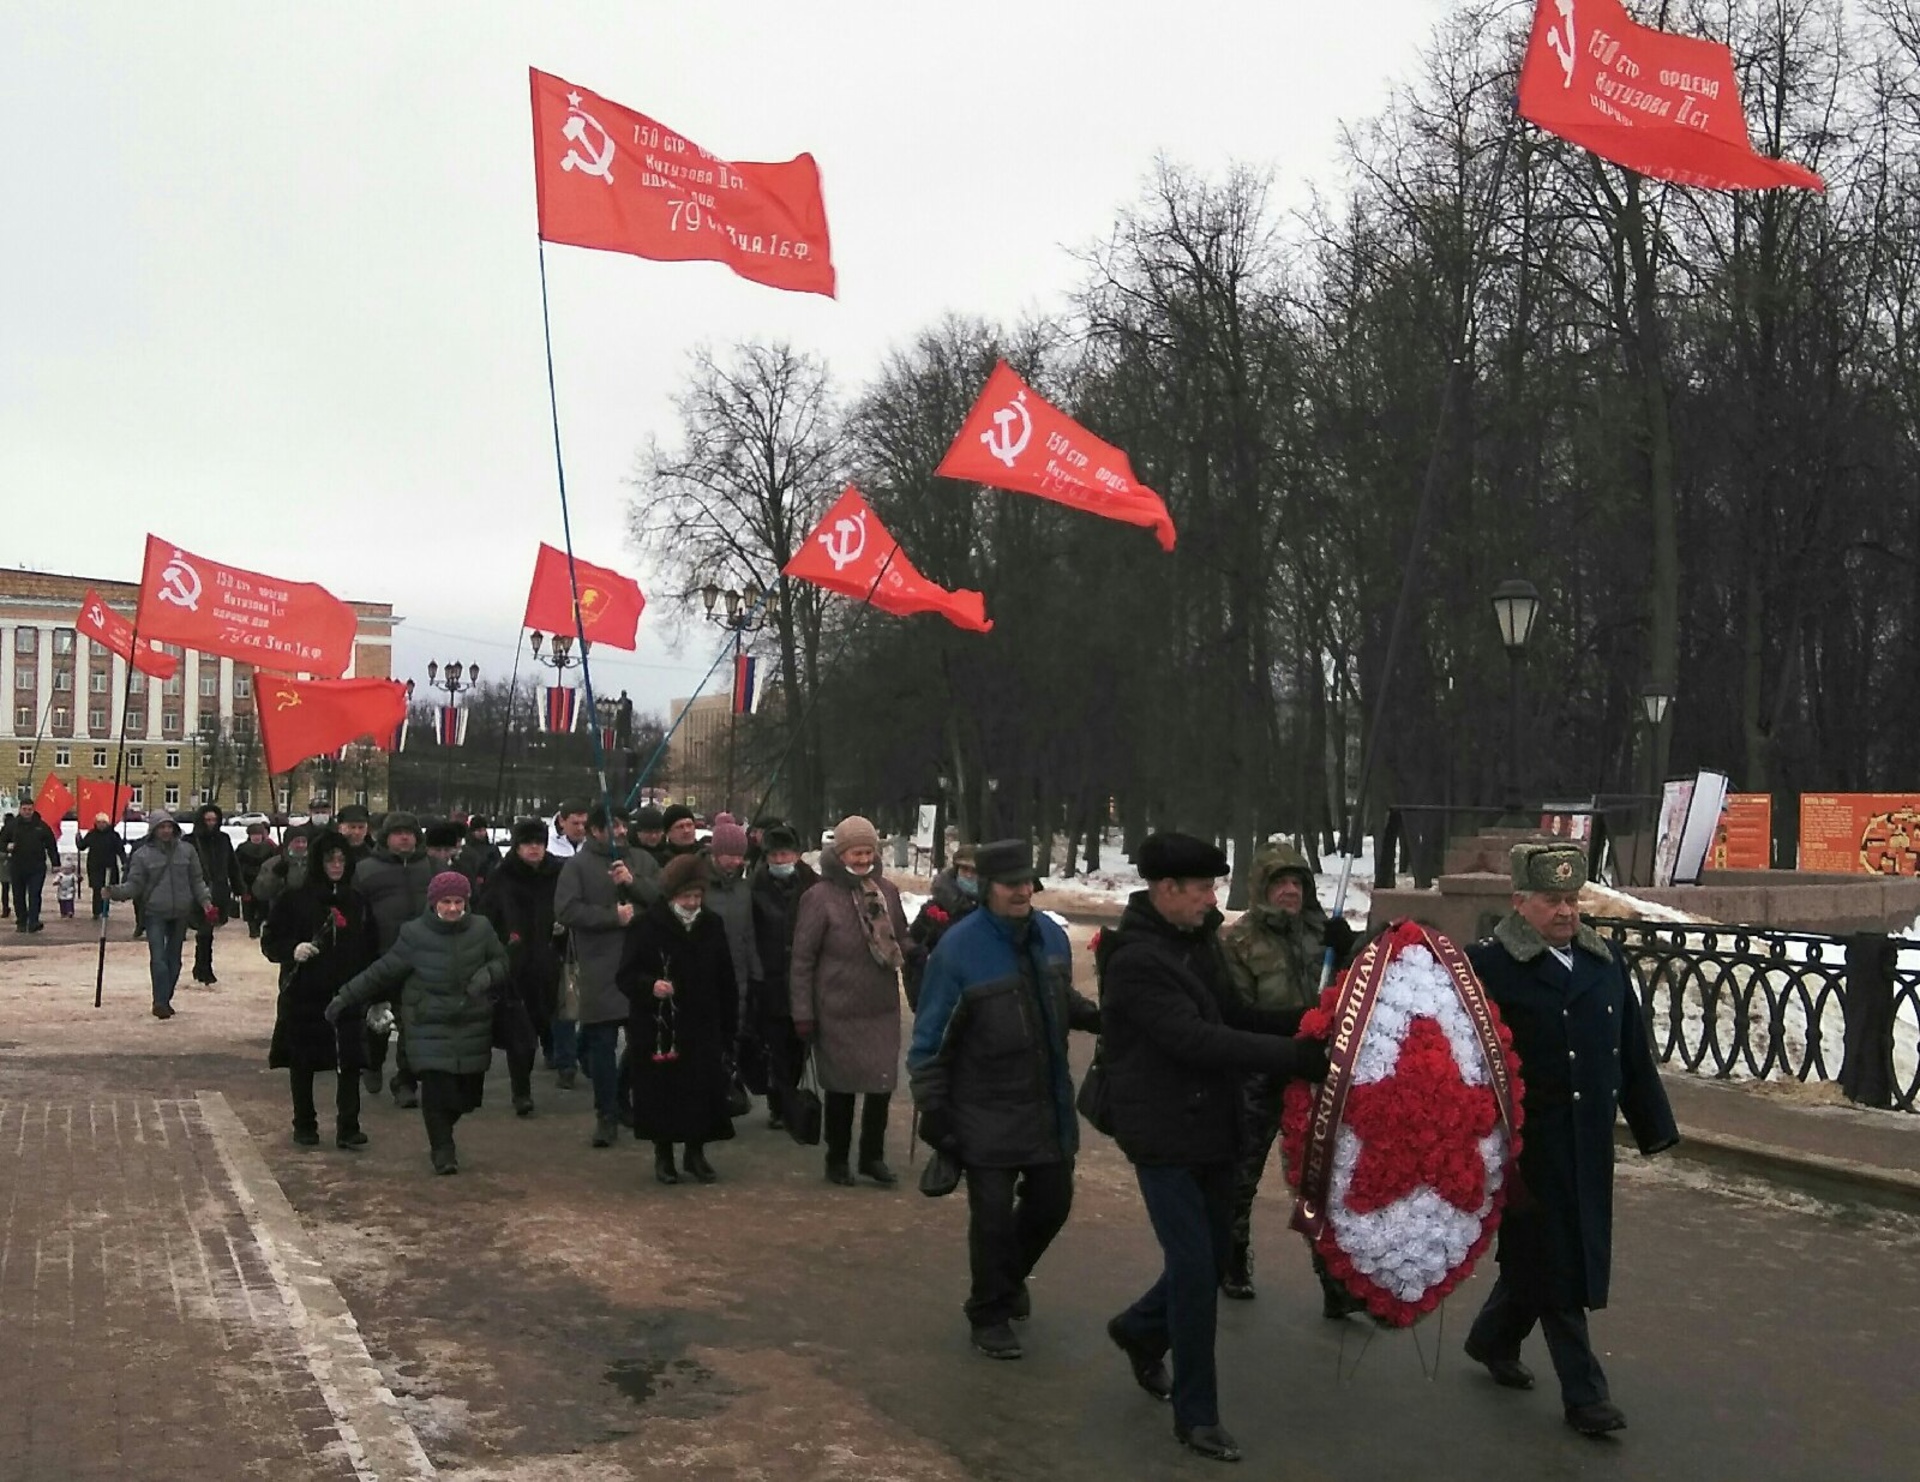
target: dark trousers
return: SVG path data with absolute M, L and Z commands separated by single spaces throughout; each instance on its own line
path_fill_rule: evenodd
M 494 1022 L 494 1045 L 506 1052 L 512 1097 L 516 1100 L 531 1098 L 531 1078 L 538 1042 L 530 1015 L 524 1002 L 510 987 L 496 1004 Z
M 1219 1423 L 1215 1339 L 1219 1282 L 1229 1253 L 1235 1169 L 1231 1162 L 1188 1166 L 1137 1166 L 1135 1171 L 1154 1233 L 1163 1251 L 1165 1266 L 1157 1282 L 1117 1319 L 1120 1327 L 1139 1347 L 1160 1355 L 1172 1351 L 1174 1423 L 1183 1431 Z
M 249 937 L 258 938 L 268 913 L 265 905 L 250 895 L 245 898 L 242 907 L 242 915 L 249 929 Z
M 1231 1229 L 1236 1246 L 1249 1244 L 1251 1213 L 1280 1123 L 1284 1079 L 1256 1073 L 1243 1077 L 1239 1110 L 1242 1152 L 1236 1170 Z
M 830 1163 L 843 1164 L 847 1162 L 851 1146 L 855 1093 L 827 1092 L 824 1097 L 824 1137 L 826 1160 Z M 884 1160 L 890 1093 L 867 1093 L 862 1107 L 858 1157 L 861 1164 Z
M 452 1147 L 454 1126 L 461 1116 L 481 1107 L 484 1087 L 484 1072 L 458 1073 L 442 1071 L 422 1071 L 417 1075 L 421 1109 L 431 1148 Z
M 38 871 L 21 875 L 12 882 L 17 923 L 20 929 L 24 930 L 40 922 L 43 894 L 47 871 L 43 868 Z
M 293 1124 L 296 1131 L 317 1131 L 318 1124 L 314 1090 L 315 1071 L 293 1068 L 289 1070 L 293 1107 Z M 343 1068 L 336 1077 L 335 1107 L 337 1135 L 358 1131 L 361 1090 L 358 1075 Z
M 109 901 L 105 891 L 105 886 L 92 888 L 92 915 L 96 918 L 107 916 L 109 912 Z
M 12 887 L 10 875 L 0 870 L 0 916 L 10 915 L 12 907 Z
M 1471 1327 L 1468 1341 L 1480 1356 L 1495 1359 L 1518 1359 L 1521 1345 L 1537 1323 L 1541 1326 L 1552 1363 L 1561 1386 L 1563 1404 L 1569 1408 L 1608 1400 L 1609 1390 L 1603 1369 L 1591 1347 L 1587 1317 L 1584 1308 L 1541 1308 L 1517 1292 L 1503 1270 Z
M 1002 1168 L 966 1167 L 969 1211 L 968 1241 L 971 1287 L 965 1308 L 970 1324 L 980 1328 L 1009 1321 L 1020 1289 L 1068 1218 L 1072 1203 L 1074 1166 L 1072 1161 Z
M 622 1077 L 618 1046 L 621 1021 L 579 1025 L 577 1038 L 579 1059 L 592 1086 L 596 1117 L 617 1122 L 621 1120 L 621 1089 Z
M 150 915 L 145 920 L 143 931 L 149 947 L 153 1005 L 157 1007 L 169 1007 L 181 970 L 183 945 L 189 923 L 183 918 L 161 918 Z
M 195 982 L 210 983 L 215 980 L 213 961 L 214 928 L 209 925 L 200 925 L 195 932 L 195 947 L 192 974 Z

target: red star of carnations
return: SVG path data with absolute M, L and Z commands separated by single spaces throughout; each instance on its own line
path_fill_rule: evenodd
M 1356 1213 L 1376 1211 L 1427 1185 L 1462 1211 L 1477 1212 L 1485 1198 L 1485 1166 L 1475 1145 L 1497 1125 L 1497 1105 L 1491 1088 L 1465 1083 L 1447 1039 L 1436 1018 L 1422 1016 L 1411 1020 L 1392 1076 L 1351 1088 L 1343 1117 L 1362 1143 L 1346 1203 Z

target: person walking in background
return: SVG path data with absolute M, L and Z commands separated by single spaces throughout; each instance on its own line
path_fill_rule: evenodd
M 698 826 L 693 810 L 685 805 L 675 804 L 667 808 L 661 818 L 665 832 L 660 861 L 663 866 L 674 856 L 699 852 L 702 846 L 697 836 Z
M 59 871 L 60 863 L 56 832 L 39 815 L 36 802 L 28 798 L 22 801 L 13 823 L 13 835 L 8 851 L 7 865 L 16 908 L 16 931 L 35 934 L 43 929 L 41 916 L 44 888 L 49 870 Z
M 163 1020 L 174 1017 L 172 1002 L 181 970 L 185 936 L 191 920 L 197 917 L 209 923 L 219 918 L 197 852 L 182 836 L 170 812 L 157 810 L 147 815 L 147 836 L 130 860 L 126 878 L 108 889 L 110 899 L 135 901 L 139 906 L 149 950 L 153 1016 Z
M 748 1096 L 754 1084 L 765 1089 L 765 1049 L 750 1020 L 747 1004 L 760 990 L 763 973 L 754 926 L 751 888 L 745 874 L 745 859 L 748 843 L 745 829 L 731 819 L 715 824 L 707 844 L 708 872 L 703 909 L 717 917 L 724 926 L 740 998 L 732 1017 L 738 1038 L 725 1048 L 731 1081 L 741 1096 Z
M 248 824 L 246 840 L 234 850 L 240 888 L 241 913 L 248 926 L 250 938 L 260 939 L 268 908 L 258 900 L 255 890 L 261 870 L 281 851 L 270 839 L 268 826 L 264 821 Z
M 376 959 L 377 937 L 365 899 L 351 887 L 353 864 L 349 842 L 340 834 L 328 830 L 310 846 L 310 872 L 298 887 L 280 894 L 262 927 L 262 953 L 283 968 L 269 1055 L 269 1068 L 288 1070 L 293 1114 L 293 1140 L 299 1146 L 317 1146 L 320 1141 L 314 1087 L 316 1073 L 335 1072 L 335 1144 L 341 1150 L 357 1150 L 369 1141 L 360 1125 L 361 1077 L 365 1054 L 364 1011 L 347 1010 L 330 1022 L 324 1012 L 336 993 Z
M 79 841 L 79 850 L 85 862 L 88 885 L 91 892 L 93 914 L 96 918 L 108 914 L 107 888 L 121 879 L 124 873 L 127 857 L 126 846 L 120 835 L 112 826 L 109 816 L 104 812 L 96 814 L 88 831 Z
M 391 950 L 404 926 L 421 915 L 427 904 L 427 892 L 436 870 L 431 861 L 419 853 L 420 825 L 415 814 L 392 810 L 383 819 L 380 845 L 370 858 L 355 867 L 353 887 L 366 901 L 376 929 L 376 950 L 382 955 Z M 409 1063 L 403 1029 L 390 1088 L 397 1108 L 408 1109 L 418 1106 L 418 1084 Z M 369 1029 L 364 1080 L 368 1094 L 379 1093 L 390 1040 L 389 1031 Z
M 9 860 L 16 827 L 16 814 L 8 812 L 0 820 L 0 920 L 12 916 L 12 887 Z
M 512 1099 L 517 1116 L 533 1115 L 531 1080 L 536 1045 L 546 1045 L 551 1060 L 551 1033 L 562 973 L 565 930 L 557 922 L 555 899 L 563 863 L 548 854 L 549 828 L 539 819 L 522 819 L 512 826 L 510 853 L 491 874 L 480 905 L 508 953 L 508 984 L 496 1013 L 495 1045 L 507 1051 Z
M 452 866 L 468 876 L 474 887 L 476 900 L 483 894 L 489 877 L 502 860 L 501 850 L 492 841 L 489 822 L 484 816 L 474 815 L 468 818 L 463 842 Z
M 78 892 L 78 879 L 79 865 L 77 859 L 61 861 L 57 878 L 56 895 L 60 916 L 64 919 L 72 919 L 75 913 L 75 903 Z
M 346 842 L 350 862 L 356 867 L 372 854 L 372 846 L 369 840 L 372 819 L 366 806 L 355 802 L 341 809 L 336 820 L 337 830 Z
M 429 883 L 427 911 L 403 926 L 392 948 L 342 987 L 325 1008 L 326 1019 L 338 1025 L 350 1010 L 380 999 L 397 997 L 403 1042 L 419 1083 L 419 1098 L 435 1174 L 458 1173 L 454 1128 L 460 1117 L 482 1105 L 485 1075 L 491 1063 L 495 992 L 505 983 L 507 955 L 489 922 L 468 912 L 472 886 L 464 875 L 448 869 Z
M 604 803 L 594 804 L 587 817 L 587 836 L 580 850 L 564 865 L 556 890 L 556 919 L 570 934 L 578 996 L 578 1048 L 593 1090 L 597 1123 L 591 1139 L 594 1148 L 611 1147 L 617 1139 L 620 1116 L 619 1028 L 628 1020 L 629 1005 L 616 980 L 626 943 L 626 932 L 637 914 L 658 899 L 659 869 L 649 855 L 626 847 L 619 822 Z M 562 1086 L 572 1083 L 568 1068 L 561 1067 Z
M 978 907 L 981 887 L 976 865 L 976 849 L 970 845 L 957 846 L 950 864 L 933 878 L 930 897 L 922 904 L 908 930 L 912 944 L 907 953 L 904 968 L 906 994 L 910 1010 L 917 1010 L 925 965 L 945 933 Z
M 210 987 L 219 982 L 214 969 L 213 948 L 215 928 L 234 917 L 237 897 L 241 893 L 239 872 L 234 845 L 224 832 L 224 815 L 219 806 L 209 803 L 201 806 L 189 840 L 200 858 L 201 868 L 218 915 L 203 920 L 197 927 L 192 975 L 195 981 Z
M 701 855 L 675 857 L 659 876 L 660 896 L 634 921 L 616 982 L 631 1006 L 627 1029 L 635 1138 L 653 1144 L 657 1181 L 670 1185 L 680 1182 L 673 1145 L 684 1145 L 684 1172 L 703 1184 L 718 1177 L 704 1154 L 707 1145 L 735 1135 L 729 1109 L 729 1059 L 737 1028 L 739 991 L 725 924 L 703 905 L 710 865 Z
M 1070 1028 L 1098 1032 L 1101 1011 L 1072 987 L 1072 952 L 1065 930 L 1032 906 L 1040 878 L 1027 843 L 1011 840 L 981 846 L 976 856 L 984 907 L 945 933 L 927 965 L 908 1063 L 922 1140 L 960 1160 L 968 1184 L 970 1292 L 965 1307 L 975 1349 L 994 1359 L 1019 1359 L 1024 1351 L 1010 1324 L 1031 1313 L 1027 1279 L 1069 1216 L 1079 1127 L 1067 1044 Z
M 820 879 L 816 872 L 802 860 L 798 836 L 789 826 L 775 822 L 763 834 L 764 859 L 754 871 L 751 884 L 755 937 L 762 979 L 751 1013 L 767 1059 L 768 1128 L 775 1131 L 785 1127 L 789 1094 L 798 1087 L 806 1049 L 794 1031 L 789 973 L 793 930 L 799 898 Z
M 1313 873 L 1304 855 L 1290 845 L 1277 842 L 1256 855 L 1252 868 L 1248 909 L 1219 935 L 1234 999 L 1246 1008 L 1272 1012 L 1303 1011 L 1317 1003 L 1325 948 L 1334 948 L 1336 969 L 1344 965 L 1354 943 L 1354 931 L 1344 920 L 1330 922 L 1316 897 Z M 1255 1199 L 1280 1124 L 1284 1079 L 1255 1071 L 1242 1078 L 1242 1134 L 1232 1222 L 1233 1241 L 1221 1293 L 1238 1301 L 1255 1297 L 1250 1226 Z M 1364 1310 L 1364 1305 L 1328 1272 L 1316 1251 L 1311 1259 L 1323 1292 L 1323 1316 L 1334 1321 Z
M 849 816 L 836 827 L 833 846 L 822 853 L 821 879 L 800 898 L 790 965 L 790 1004 L 796 1034 L 810 1045 L 825 1101 L 826 1178 L 847 1187 L 857 1182 L 849 1161 L 856 1096 L 862 1096 L 857 1173 L 887 1187 L 898 1183 L 884 1156 L 890 1098 L 896 1083 L 901 1050 L 900 976 L 908 930 L 896 886 L 880 876 L 878 831 L 865 817 Z

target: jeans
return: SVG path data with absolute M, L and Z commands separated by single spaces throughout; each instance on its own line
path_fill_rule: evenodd
M 578 1025 L 578 1053 L 592 1086 L 596 1115 L 605 1120 L 619 1121 L 619 1071 L 617 1045 L 621 1021 Z
M 575 1071 L 579 1065 L 579 1027 L 576 1021 L 555 1019 L 548 1028 L 551 1065 L 557 1071 Z
M 358 1132 L 361 1090 L 358 1074 L 343 1067 L 338 1073 L 335 1098 L 336 1135 Z M 289 1070 L 293 1110 L 293 1125 L 296 1131 L 317 1131 L 318 1123 L 314 1091 L 315 1071 L 295 1068 Z
M 482 1105 L 485 1072 L 461 1073 L 438 1071 L 419 1072 L 418 1083 L 421 1109 L 431 1148 L 453 1147 L 453 1130 L 458 1118 Z
M 36 872 L 25 874 L 14 880 L 13 887 L 16 916 L 19 927 L 24 930 L 40 922 L 43 891 L 47 872 L 44 868 Z
M 1072 1204 L 1074 1164 L 1070 1161 L 1022 1167 L 988 1168 L 968 1166 L 966 1171 L 969 1211 L 968 1243 L 972 1290 L 964 1307 L 970 1323 L 978 1329 L 1009 1321 L 1020 1289 L 1067 1219 Z
M 1119 1327 L 1141 1348 L 1160 1355 L 1172 1350 L 1174 1424 L 1181 1431 L 1219 1424 L 1215 1341 L 1218 1287 L 1228 1257 L 1236 1169 L 1232 1163 L 1185 1166 L 1136 1166 L 1135 1172 L 1156 1238 L 1162 1247 L 1165 1265 L 1157 1282 L 1117 1319 Z
M 846 1164 L 850 1150 L 855 1097 L 854 1093 L 829 1092 L 824 1095 L 824 1136 L 826 1160 L 829 1164 Z M 884 1160 L 890 1093 L 867 1093 L 863 1101 L 858 1158 L 861 1166 Z
M 182 956 L 188 924 L 185 918 L 160 918 L 148 912 L 143 930 L 149 947 L 153 1002 L 155 1007 L 169 1007 L 182 969 Z
M 1521 1343 L 1537 1323 L 1542 1327 L 1550 1357 L 1561 1385 L 1563 1403 L 1567 1408 L 1608 1400 L 1609 1390 L 1604 1372 L 1591 1347 L 1586 1313 L 1583 1308 L 1542 1309 L 1515 1291 L 1503 1270 L 1471 1328 L 1468 1341 L 1480 1356 L 1495 1359 L 1518 1359 Z

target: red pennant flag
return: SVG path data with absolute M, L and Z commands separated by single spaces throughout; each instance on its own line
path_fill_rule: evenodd
M 579 586 L 581 629 L 586 641 L 631 651 L 637 647 L 637 625 L 645 608 L 645 599 L 637 582 L 617 572 L 574 558 Z M 567 557 L 565 553 L 542 542 L 538 555 L 522 626 L 572 639 L 576 632 Z
M 806 580 L 833 592 L 867 602 L 897 617 L 936 612 L 963 629 L 987 633 L 993 625 L 985 616 L 983 595 L 970 591 L 951 592 L 927 580 L 917 572 L 854 485 L 850 484 L 782 571 L 785 575 Z
M 331 753 L 346 744 L 366 737 L 383 750 L 394 750 L 396 732 L 406 717 L 407 698 L 404 684 L 386 679 L 319 680 L 260 675 L 255 691 L 266 768 L 271 773 L 287 772 L 308 758 Z
M 270 669 L 335 677 L 343 675 L 352 662 L 358 621 L 352 608 L 316 584 L 291 582 L 214 562 L 148 535 L 136 624 L 143 638 L 173 642 L 208 653 L 224 655 Z
M 142 637 L 137 656 L 134 647 L 134 630 L 130 621 L 107 606 L 94 590 L 88 589 L 76 620 L 76 629 L 82 635 L 103 644 L 113 653 L 128 661 L 139 671 L 162 681 L 172 678 L 178 669 L 178 659 L 153 646 L 151 640 Z
M 73 794 L 54 773 L 50 772 L 35 799 L 35 805 L 41 815 L 56 832 L 67 812 L 75 807 L 76 800 Z
M 835 278 L 818 168 L 810 154 L 777 163 L 726 162 L 652 119 L 551 75 L 530 68 L 539 232 L 544 240 L 668 261 L 721 261 L 739 276 L 780 289 L 834 296 Z
M 82 828 L 91 827 L 96 817 L 104 813 L 112 824 L 123 822 L 131 805 L 133 788 L 123 785 L 118 787 L 110 780 L 81 779 L 78 784 L 79 801 L 78 806 L 79 820 Z
M 1539 0 L 1519 85 L 1519 113 L 1542 128 L 1632 171 L 1682 184 L 1722 190 L 1791 187 L 1825 189 L 1821 177 L 1795 164 L 1758 154 L 1751 147 L 1729 48 L 1717 42 L 1663 32 L 1634 23 L 1618 0 Z
M 1125 523 L 1152 528 L 1163 550 L 1173 550 L 1176 538 L 1173 522 L 1160 495 L 1138 483 L 1126 455 L 1087 431 L 1036 394 L 1004 360 L 999 362 L 938 468 L 937 475 L 1048 499 Z

